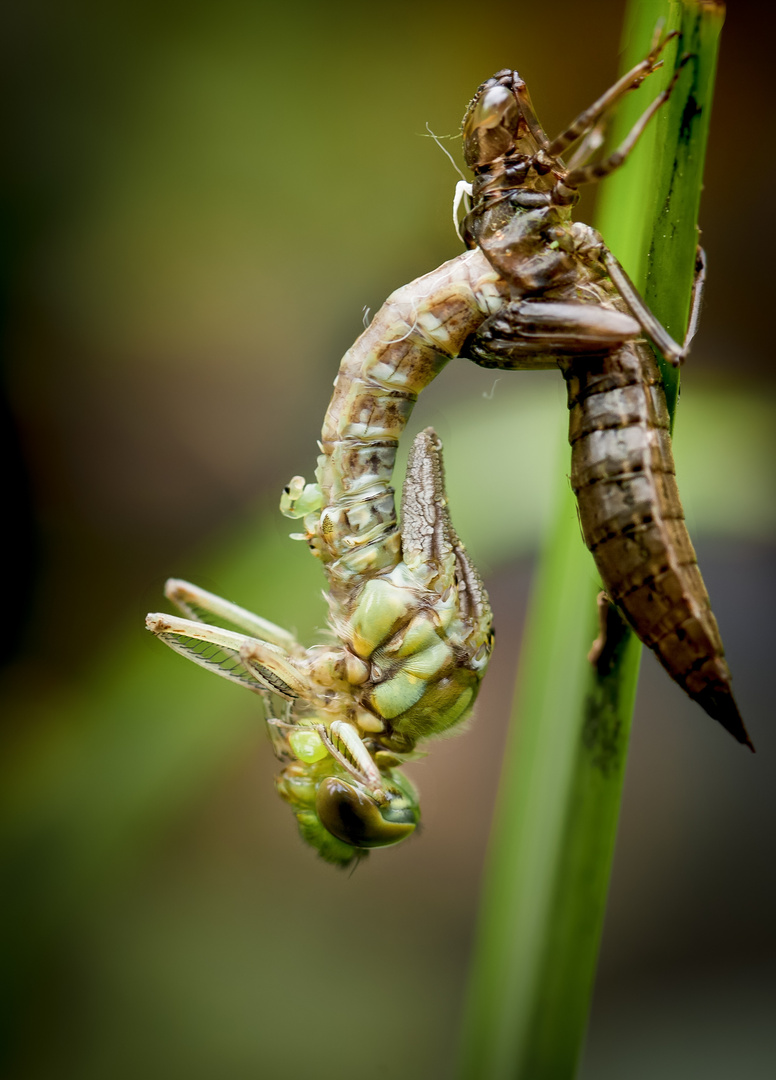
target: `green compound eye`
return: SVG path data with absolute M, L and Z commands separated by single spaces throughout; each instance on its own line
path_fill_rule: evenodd
M 358 848 L 381 847 L 397 843 L 409 836 L 416 828 L 419 818 L 417 806 L 402 793 L 387 792 L 388 801 L 382 806 L 370 795 L 340 778 L 328 777 L 321 783 L 316 796 L 316 810 L 322 824 L 334 836 L 344 842 Z

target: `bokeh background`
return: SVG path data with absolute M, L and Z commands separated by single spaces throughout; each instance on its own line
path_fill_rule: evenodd
M 620 0 L 490 3 L 297 4 L 27 0 L 2 11 L 5 97 L 2 420 L 5 526 L 2 809 L 6 1071 L 15 1078 L 250 1077 L 450 1077 L 485 848 L 533 563 L 563 470 L 564 389 L 558 374 L 506 376 L 454 364 L 418 405 L 411 430 L 433 423 L 445 440 L 454 520 L 487 578 L 500 641 L 471 732 L 441 744 L 411 771 L 423 790 L 424 834 L 401 848 L 375 855 L 352 876 L 336 873 L 301 847 L 291 815 L 272 790 L 273 762 L 254 697 L 196 670 L 144 634 L 144 612 L 159 609 L 165 576 L 185 576 L 313 639 L 323 620 L 320 571 L 275 509 L 281 487 L 293 473 L 312 474 L 317 436 L 339 358 L 389 292 L 458 252 L 449 209 L 456 172 L 426 132 L 429 124 L 459 161 L 457 135 L 464 106 L 480 81 L 502 66 L 519 66 L 547 130 L 557 130 L 615 78 L 623 15 Z M 703 326 L 683 378 L 676 443 L 680 488 L 758 756 L 748 756 L 681 694 L 648 655 L 643 668 L 614 877 L 583 1077 L 772 1077 L 776 1064 L 773 673 L 775 580 L 774 425 L 772 65 L 773 13 L 750 0 L 732 4 L 723 36 L 701 220 L 711 270 Z

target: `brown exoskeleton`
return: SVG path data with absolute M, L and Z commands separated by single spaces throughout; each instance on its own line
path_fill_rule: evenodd
M 656 320 L 599 234 L 592 227 L 570 220 L 580 185 L 603 178 L 623 163 L 652 116 L 668 98 L 689 56 L 683 56 L 667 89 L 656 97 L 615 153 L 594 164 L 584 164 L 600 144 L 602 120 L 613 105 L 661 64 L 660 55 L 675 33 L 655 40 L 648 56 L 607 91 L 556 138 L 550 140 L 536 118 L 525 83 L 516 71 L 503 70 L 481 85 L 468 108 L 463 125 L 464 154 L 475 175 L 465 229 L 467 244 L 479 247 L 510 288 L 510 300 L 471 337 L 463 353 L 484 366 L 517 369 L 560 368 L 566 381 L 570 414 L 571 476 L 584 538 L 595 559 L 606 593 L 675 680 L 738 740 L 753 749 L 731 692 L 731 679 L 717 625 L 688 534 L 676 482 L 665 397 L 653 352 L 643 339 L 646 334 L 665 358 L 677 366 L 684 358 L 695 329 L 704 263 L 699 251 L 694 305 L 686 341 L 679 347 Z M 560 155 L 579 140 L 578 148 L 567 165 Z

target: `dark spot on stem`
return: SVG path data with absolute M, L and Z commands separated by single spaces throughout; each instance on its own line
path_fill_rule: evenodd
M 692 126 L 696 118 L 702 114 L 703 110 L 698 104 L 695 95 L 691 93 L 687 98 L 681 119 L 679 137 L 681 143 L 686 144 L 690 142 Z

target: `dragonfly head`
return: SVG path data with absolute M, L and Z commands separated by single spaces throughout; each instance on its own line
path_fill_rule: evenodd
M 537 149 L 519 102 L 518 91 L 525 92 L 525 84 L 516 71 L 504 69 L 483 83 L 477 91 L 467 109 L 463 122 L 463 136 L 464 154 L 467 165 L 475 171 L 480 168 L 507 155 L 522 154 L 531 158 Z
M 393 784 L 381 791 L 379 799 L 360 784 L 340 777 L 329 776 L 321 782 L 316 795 L 316 812 L 325 829 L 339 840 L 354 847 L 366 849 L 387 846 L 400 842 L 414 832 L 419 820 L 419 811 L 416 794 L 404 777 L 402 787 Z
M 383 774 L 384 782 L 378 791 L 373 792 L 353 777 L 340 774 L 332 775 L 330 761 L 308 764 L 297 761 L 290 763 L 276 779 L 277 790 L 293 809 L 302 837 L 325 860 L 336 865 L 347 866 L 366 856 L 370 849 L 395 844 L 410 836 L 418 826 L 420 816 L 418 795 L 410 781 L 397 769 L 386 770 Z

